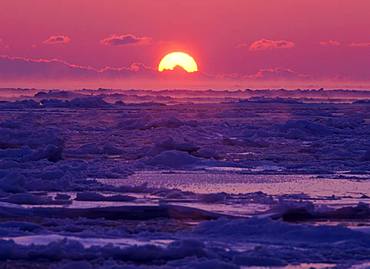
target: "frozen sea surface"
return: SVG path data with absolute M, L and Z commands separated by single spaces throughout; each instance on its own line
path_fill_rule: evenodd
M 0 268 L 79 268 L 83 269 L 152 268 L 164 269 L 175 268 L 368 268 L 370 260 L 370 141 L 370 111 L 366 93 L 331 93 L 294 91 L 290 99 L 275 98 L 275 92 L 269 97 L 251 91 L 223 92 L 206 91 L 193 96 L 185 91 L 144 92 L 137 90 L 118 92 L 109 90 L 65 92 L 61 91 L 40 92 L 8 89 L 11 93 L 21 91 L 23 98 L 12 94 L 7 101 L 0 102 Z M 276 91 L 285 98 L 288 92 Z M 299 98 L 300 94 L 316 99 Z

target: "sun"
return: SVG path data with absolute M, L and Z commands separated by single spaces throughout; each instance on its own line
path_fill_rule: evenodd
M 176 52 L 172 52 L 164 56 L 160 62 L 158 66 L 158 71 L 161 72 L 167 70 L 173 70 L 178 66 L 182 68 L 187 72 L 190 73 L 197 72 L 198 70 L 198 66 L 196 62 L 193 57 L 186 53 L 177 51 Z

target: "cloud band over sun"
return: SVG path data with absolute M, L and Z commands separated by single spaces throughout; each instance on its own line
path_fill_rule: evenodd
M 85 66 L 72 64 L 62 60 L 54 59 L 36 59 L 20 57 L 0 56 L 0 81 L 3 85 L 12 85 L 16 86 L 20 83 L 27 83 L 24 85 L 37 85 L 34 87 L 39 87 L 45 83 L 49 83 L 55 87 L 70 87 L 67 85 L 80 85 L 71 87 L 84 87 L 83 85 L 89 85 L 93 87 L 116 87 L 123 88 L 128 85 L 135 85 L 135 87 L 140 87 L 138 82 L 146 83 L 151 87 L 168 87 L 165 85 L 175 85 L 174 82 L 179 87 L 191 87 L 200 82 L 204 85 L 226 85 L 226 87 L 235 87 L 235 85 L 245 85 L 241 87 L 252 87 L 252 85 L 267 85 L 264 83 L 284 83 L 285 86 L 290 85 L 311 85 L 319 80 L 309 75 L 301 73 L 293 69 L 280 67 L 264 68 L 257 70 L 253 73 L 247 74 L 216 74 L 212 75 L 200 72 L 193 73 L 179 72 L 175 71 L 159 72 L 154 68 L 147 66 L 142 63 L 133 63 L 126 67 L 117 68 L 113 67 L 96 68 L 89 66 Z M 359 81 L 366 81 L 370 80 L 370 73 L 366 77 L 358 77 Z M 342 82 L 347 80 L 338 80 L 338 82 Z M 270 84 L 273 85 L 282 85 L 280 84 Z
M 36 80 L 41 79 L 63 80 L 61 79 L 74 80 L 112 78 L 126 78 L 134 75 L 138 77 L 142 76 L 151 77 L 156 71 L 142 64 L 138 63 L 134 63 L 127 67 L 118 68 L 108 67 L 98 69 L 88 66 L 75 65 L 58 59 L 34 59 L 19 57 L 0 56 L 0 81 L 13 80 L 32 79 Z

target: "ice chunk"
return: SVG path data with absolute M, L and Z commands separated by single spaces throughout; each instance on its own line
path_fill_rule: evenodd
M 0 201 L 16 204 L 40 205 L 60 204 L 64 204 L 68 203 L 68 201 L 62 200 L 58 200 L 54 201 L 51 197 L 33 195 L 29 193 L 16 193 L 18 194 L 13 194 L 8 196 Z
M 56 269 L 91 269 L 93 268 L 91 264 L 85 261 L 71 261 L 73 262 L 62 263 L 64 264 L 59 264 L 59 265 L 54 268 Z
M 265 266 L 263 267 L 270 266 L 282 266 L 287 265 L 285 264 L 287 263 L 282 260 L 275 257 L 267 257 L 262 255 L 258 256 L 256 254 L 252 253 L 248 255 L 248 252 L 244 254 L 238 255 L 233 258 L 233 262 L 239 265 L 246 266 Z
M 72 197 L 70 195 L 61 193 L 57 193 L 55 197 L 55 200 L 68 200 Z
M 75 200 L 80 201 L 104 201 L 119 202 L 123 202 L 132 201 L 136 199 L 135 197 L 124 195 L 117 195 L 105 196 L 99 193 L 93 192 L 80 192 L 78 193 L 77 194 Z
M 189 166 L 200 165 L 202 164 L 202 160 L 189 154 L 185 152 L 175 150 L 171 150 L 169 151 L 165 151 L 154 157 L 153 158 L 146 161 L 146 164 L 153 166 L 172 168 L 179 168 Z
M 82 218 L 95 219 L 104 218 L 108 220 L 145 220 L 162 218 L 171 219 L 194 220 L 207 220 L 219 218 L 224 215 L 206 211 L 199 209 L 182 206 L 163 204 L 158 205 L 160 206 L 143 206 L 139 205 L 102 207 L 86 208 L 72 208 L 50 207 L 34 207 L 30 209 L 28 208 L 12 208 L 0 205 L 0 217 L 12 215 L 13 216 L 25 216 L 42 217 L 57 218 L 61 219 L 66 218 Z M 54 201 L 57 202 L 65 202 L 63 201 Z
M 187 142 L 181 142 L 175 141 L 172 137 L 168 137 L 168 138 L 162 141 L 158 142 L 155 146 L 149 153 L 151 155 L 157 154 L 163 151 L 167 151 L 172 150 L 182 151 L 190 153 L 193 153 L 199 149 L 199 147 L 191 143 Z
M 289 244 L 298 244 L 302 243 L 311 244 L 325 244 L 338 242 L 350 242 L 355 241 L 359 244 L 362 244 L 370 247 L 370 235 L 360 232 L 351 230 L 347 228 L 339 226 L 318 226 L 290 224 L 265 218 L 252 218 L 247 220 L 243 219 L 239 220 L 221 219 L 213 221 L 201 223 L 195 230 L 196 233 L 203 236 L 227 239 L 228 240 L 239 238 L 239 240 L 251 240 L 255 242 L 270 242 L 268 243 L 279 242 Z
M 306 135 L 321 136 L 325 136 L 333 134 L 333 130 L 329 127 L 325 125 L 305 120 L 290 120 L 285 123 L 286 124 L 279 125 L 277 126 L 280 131 L 287 134 L 288 137 L 300 139 L 300 138 L 304 139 Z
M 8 222 L 4 222 L 0 223 L 0 228 L 16 229 L 21 231 L 30 232 L 39 231 L 43 229 L 41 226 L 33 223 L 28 222 L 16 221 L 6 221 Z
M 68 102 L 70 107 L 81 108 L 100 108 L 109 107 L 110 105 L 106 102 L 104 101 L 102 97 L 98 96 L 90 96 L 86 97 L 81 97 L 75 98 Z
M 0 189 L 6 192 L 15 193 L 16 193 L 24 192 L 25 183 L 26 179 L 25 178 L 22 174 L 16 173 L 10 173 L 4 176 L 5 177 L 0 178 Z

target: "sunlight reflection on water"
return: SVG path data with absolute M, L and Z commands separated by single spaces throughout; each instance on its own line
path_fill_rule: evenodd
M 52 242 L 59 241 L 65 239 L 77 241 L 81 243 L 84 247 L 101 246 L 105 246 L 109 244 L 112 244 L 119 247 L 124 247 L 136 245 L 139 246 L 150 244 L 164 247 L 174 241 L 161 239 L 155 240 L 141 240 L 133 238 L 86 238 L 74 236 L 66 236 L 54 234 L 45 234 L 43 235 L 37 235 L 23 236 L 2 238 L 5 240 L 12 240 L 16 243 L 22 245 L 29 245 L 33 244 L 38 245 L 46 245 Z
M 251 174 L 226 173 L 181 171 L 142 171 L 134 174 L 125 179 L 103 179 L 101 182 L 118 186 L 121 185 L 140 185 L 146 183 L 151 187 L 175 188 L 184 191 L 189 191 L 197 193 L 211 193 L 224 192 L 233 194 L 257 192 L 260 191 L 272 195 L 297 194 L 303 193 L 315 198 L 327 200 L 326 203 L 330 203 L 335 200 L 326 198 L 341 197 L 343 202 L 351 204 L 357 203 L 359 199 L 368 199 L 370 196 L 370 181 L 366 180 L 318 178 L 314 175 L 291 175 Z

